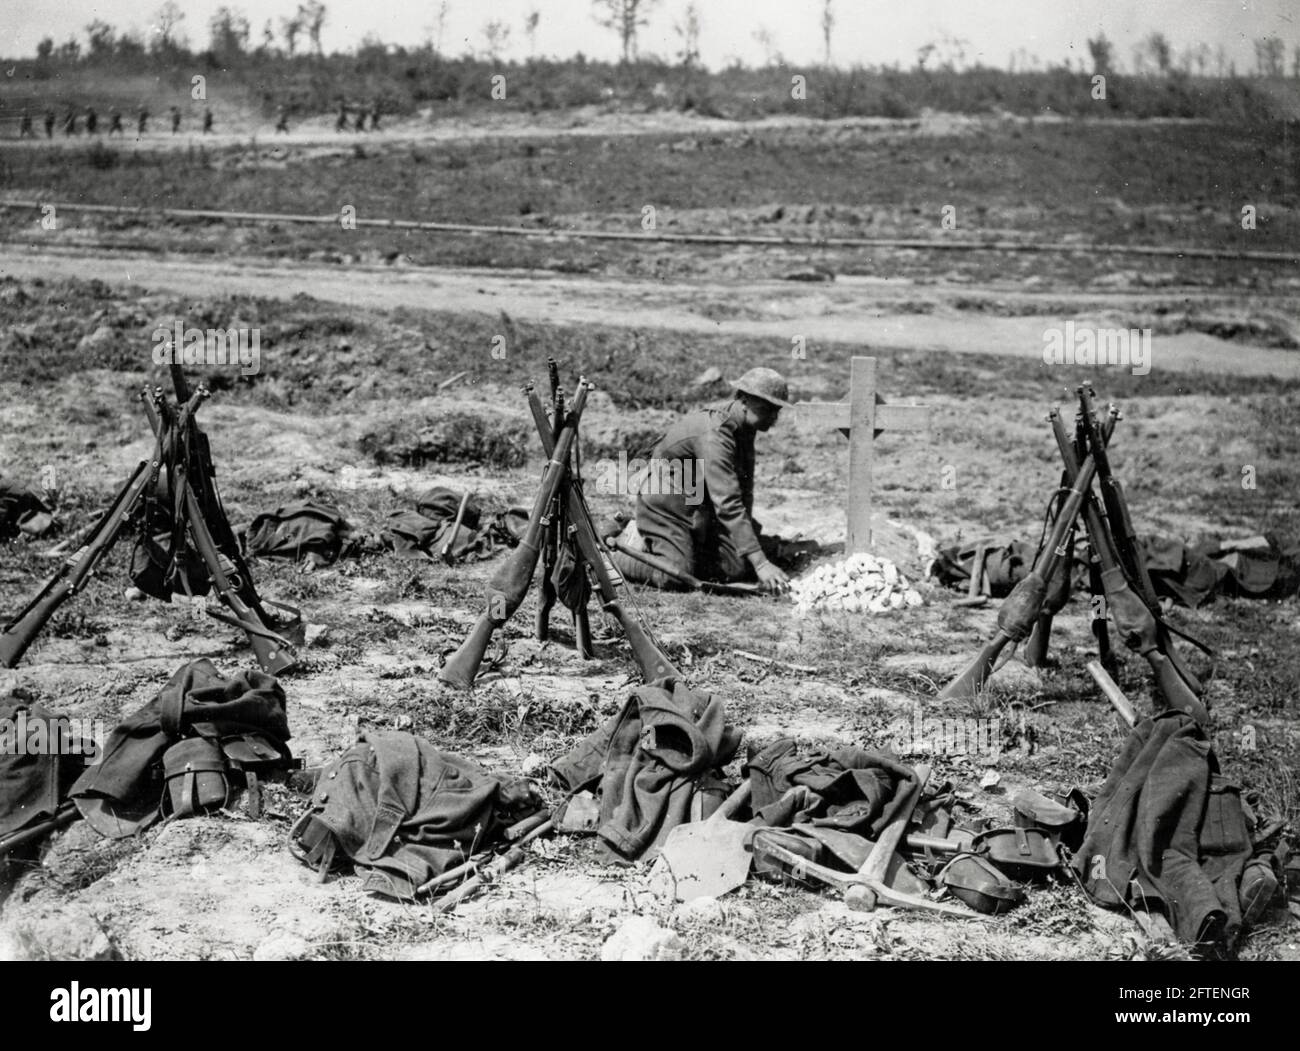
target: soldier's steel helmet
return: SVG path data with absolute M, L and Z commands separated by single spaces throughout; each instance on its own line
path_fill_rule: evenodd
M 756 366 L 731 384 L 736 391 L 746 393 L 779 407 L 790 407 L 788 386 L 783 377 L 773 369 Z

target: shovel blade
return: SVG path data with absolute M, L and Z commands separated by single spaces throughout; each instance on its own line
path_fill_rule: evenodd
M 704 897 L 717 897 L 741 886 L 747 880 L 751 859 L 745 843 L 753 828 L 747 824 L 722 820 L 679 825 L 670 831 L 651 870 L 651 883 L 659 896 L 679 901 L 689 901 Z

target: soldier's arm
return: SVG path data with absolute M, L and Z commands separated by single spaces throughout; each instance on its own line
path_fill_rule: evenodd
M 753 556 L 763 557 L 746 505 L 744 491 L 736 469 L 736 440 L 734 429 L 728 426 L 710 429 L 704 444 L 702 458 L 707 491 L 719 521 L 726 527 L 739 554 L 753 561 Z

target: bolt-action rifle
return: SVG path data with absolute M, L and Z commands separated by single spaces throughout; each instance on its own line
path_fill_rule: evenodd
M 1113 538 L 1094 495 L 1089 490 L 1083 510 L 1090 546 L 1099 558 L 1102 582 L 1108 610 L 1125 645 L 1148 661 L 1164 699 L 1169 706 L 1183 710 L 1203 725 L 1208 725 L 1208 714 L 1193 688 L 1182 675 L 1178 665 L 1164 648 L 1157 618 L 1130 585 Z M 1079 471 L 1073 446 L 1068 438 L 1058 413 L 1053 413 L 1053 429 L 1068 475 L 1076 477 Z
M 107 512 L 92 526 L 74 552 L 64 560 L 30 600 L 4 627 L 0 635 L 0 665 L 10 668 L 14 667 L 58 608 L 81 590 L 113 547 L 126 527 L 135 517 L 145 497 L 157 484 L 167 453 L 163 436 L 157 435 L 152 459 L 140 462 L 115 497 Z M 187 416 L 195 410 L 202 399 L 202 395 L 192 395 L 181 410 Z
M 1054 522 L 1048 541 L 1039 553 L 1033 568 L 1015 587 L 1004 601 L 998 613 L 996 634 L 957 677 L 940 692 L 939 697 L 944 700 L 969 697 L 981 689 L 992 672 L 997 659 L 1007 644 L 1024 640 L 1033 629 L 1046 597 L 1047 582 L 1052 579 L 1060 562 L 1067 554 L 1067 537 L 1084 502 L 1096 470 L 1094 458 L 1089 454 L 1079 470 Z
M 618 621 L 628 641 L 643 679 L 647 683 L 668 677 L 681 678 L 681 674 L 651 638 L 639 621 L 625 610 L 620 600 L 618 588 L 611 573 L 589 509 L 580 489 L 574 484 L 567 487 L 568 517 L 579 553 L 594 577 L 602 609 Z M 546 453 L 551 456 L 554 445 L 544 409 L 535 391 L 530 387 L 526 391 L 536 427 Z
M 506 563 L 489 580 L 486 597 L 486 608 L 461 646 L 447 660 L 439 675 L 440 682 L 466 689 L 472 685 L 494 633 L 515 614 L 527 593 L 537 566 L 547 515 L 568 469 L 569 458 L 589 388 L 583 379 L 579 379 L 577 392 L 548 462 L 524 535 Z

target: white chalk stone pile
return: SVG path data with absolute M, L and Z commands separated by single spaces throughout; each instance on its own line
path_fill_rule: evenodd
M 859 552 L 838 563 L 820 566 L 806 575 L 791 582 L 791 594 L 799 614 L 805 614 L 813 610 L 824 610 L 880 614 L 903 608 L 923 605 L 923 598 L 892 562 Z

